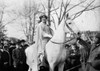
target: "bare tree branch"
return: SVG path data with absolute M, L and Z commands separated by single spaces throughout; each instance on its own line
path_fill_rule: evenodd
M 60 24 L 60 22 L 61 22 L 63 18 L 66 13 L 66 10 L 68 6 L 69 5 L 71 0 L 68 2 L 67 0 L 65 5 L 64 6 L 63 0 L 62 1 L 60 8 L 60 14 L 59 16 L 56 10 L 55 9 L 55 13 L 57 16 L 58 20 L 58 24 Z M 55 8 L 55 6 L 53 5 L 54 10 Z M 62 10 L 63 8 L 64 10 L 65 11 Z
M 18 16 L 17 18 L 15 18 L 5 24 L 2 24 L 4 25 L 0 28 L 4 28 L 6 25 L 10 24 L 19 18 Z
M 23 28 L 21 28 L 25 36 L 27 37 L 27 33 L 25 29 L 24 31 L 24 26 L 22 22 L 21 23 L 21 27 Z
M 95 9 L 100 7 L 100 5 L 96 6 L 93 6 L 95 7 L 85 10 L 87 11 Z
M 59 9 L 59 7 L 56 8 L 51 10 L 50 12 L 52 12 Z
M 27 21 L 23 22 L 26 23 L 24 25 L 26 26 L 22 28 L 24 28 L 24 31 L 23 31 L 27 38 L 27 39 L 30 43 L 33 42 L 34 39 L 32 39 L 34 35 L 33 32 L 34 32 L 33 27 L 34 29 L 35 22 L 33 22 L 37 20 L 34 20 L 35 15 L 37 15 L 39 13 L 45 13 L 41 11 L 39 11 L 40 7 L 36 4 L 35 3 L 35 2 L 30 5 L 27 5 L 29 4 L 25 2 L 24 6 L 23 4 L 23 9 L 18 12 L 18 13 L 20 16 L 20 18 L 21 16 L 23 21 L 23 19 Z M 42 5 L 43 7 L 43 4 Z M 23 25 L 22 24 L 22 26 L 23 26 Z
M 46 10 L 45 6 L 41 3 L 41 4 L 43 8 L 44 12 L 46 12 Z
M 4 20 L 3 19 L 5 11 L 5 8 L 8 7 L 4 5 L 2 8 L 1 15 L 0 22 L 2 25 L 0 28 L 1 29 L 5 27 L 6 25 L 10 24 L 18 18 L 18 17 L 13 19 L 10 21 L 4 24 Z M 10 14 L 15 13 L 13 10 L 11 11 L 6 11 L 8 15 L 8 12 L 12 13 Z M 9 14 L 9 16 L 10 16 L 10 15 Z
M 54 0 L 51 0 L 50 7 L 51 8 L 52 8 Z
M 56 23 L 53 16 L 51 14 L 52 20 L 52 22 L 54 23 L 54 27 L 56 30 Z
M 63 5 L 63 0 L 62 1 L 60 9 L 60 16 L 58 17 L 61 17 L 62 13 L 62 8 L 64 4 Z M 60 18 L 59 21 L 60 23 Z
M 64 11 L 63 11 L 62 17 L 60 17 L 60 21 L 59 21 L 59 24 L 62 20 L 66 14 L 67 7 L 69 6 L 69 4 L 70 4 L 71 0 L 69 2 L 67 0 L 65 6 L 64 6 Z M 67 3 L 68 2 L 68 3 Z
M 76 7 L 85 2 L 87 1 L 85 0 L 83 1 L 82 1 L 79 3 L 73 6 L 66 11 L 67 12 L 68 12 L 72 9 Z
M 83 12 L 95 9 L 99 7 L 100 7 L 100 5 L 98 6 L 94 6 L 96 7 L 89 8 L 94 2 L 95 0 L 92 1 L 92 2 L 87 5 L 84 9 L 72 15 L 73 17 L 73 15 L 75 16 L 71 19 L 73 20 L 81 15 Z
M 4 14 L 5 7 L 2 7 L 1 15 L 0 20 L 0 25 L 2 23 Z
M 59 17 L 59 16 L 56 10 L 53 11 L 55 11 L 55 13 L 57 16 L 58 19 Z M 53 8 L 55 9 L 55 7 L 53 3 Z
M 71 1 L 71 0 L 68 2 L 68 0 L 67 0 L 64 6 L 65 9 L 67 10 L 68 7 Z

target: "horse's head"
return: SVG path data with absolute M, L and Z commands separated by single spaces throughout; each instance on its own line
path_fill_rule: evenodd
M 65 32 L 73 33 L 76 34 L 80 32 L 74 21 L 70 18 L 68 16 L 67 14 L 67 16 L 64 20 L 65 24 Z M 69 31 L 68 32 L 68 30 L 69 30 Z

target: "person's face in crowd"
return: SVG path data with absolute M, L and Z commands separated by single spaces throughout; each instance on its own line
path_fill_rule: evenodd
M 22 42 L 21 44 L 23 47 L 24 43 L 24 42 Z
M 13 43 L 13 41 L 9 41 L 12 43 Z
M 92 39 L 94 44 L 95 43 L 98 41 L 98 38 L 94 36 Z
M 86 41 L 87 39 L 86 35 L 84 33 L 83 35 L 82 33 L 81 38 Z
M 7 46 L 8 44 L 8 42 L 6 41 L 4 41 L 4 46 Z
M 19 48 L 19 46 L 20 45 L 16 44 L 16 48 Z

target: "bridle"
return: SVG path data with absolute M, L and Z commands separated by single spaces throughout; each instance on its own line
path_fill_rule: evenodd
M 52 43 L 57 44 L 66 44 L 76 38 L 71 38 L 71 39 L 64 42 L 57 42 L 50 40 Z

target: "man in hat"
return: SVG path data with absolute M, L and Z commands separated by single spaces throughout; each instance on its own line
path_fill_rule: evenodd
M 4 47 L 3 45 L 3 49 L 1 57 L 1 61 L 3 64 L 3 71 L 8 71 L 10 69 L 11 63 L 11 56 L 8 50 L 8 46 L 6 44 Z
M 21 43 L 17 42 L 16 44 L 16 48 L 12 51 L 13 65 L 16 71 L 22 71 L 23 68 L 22 67 L 23 62 L 21 61 L 25 58 L 22 56 L 23 50 L 22 52 L 22 48 L 19 44 Z

